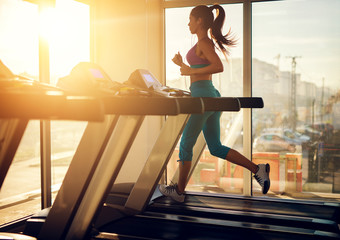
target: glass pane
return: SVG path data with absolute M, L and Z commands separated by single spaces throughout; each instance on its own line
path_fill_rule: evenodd
M 63 0 L 57 0 L 52 23 L 54 31 L 51 32 L 50 39 L 50 62 L 51 84 L 56 85 L 59 78 L 68 75 L 74 66 L 80 62 L 90 62 L 90 10 L 89 5 L 84 4 L 77 1 Z M 52 163 L 52 189 L 54 196 L 60 185 L 64 177 L 84 131 L 87 122 L 71 121 L 52 121 L 51 126 L 51 141 Z
M 21 141 L 0 192 L 0 225 L 12 221 L 21 217 L 27 216 L 40 210 L 40 150 L 39 121 L 30 121 L 25 131 L 19 134 L 23 134 Z M 31 79 L 38 80 L 39 68 L 38 53 L 38 9 L 37 5 L 21 0 L 1 0 L 0 5 L 0 59 L 14 74 L 23 76 Z M 16 126 L 16 120 L 8 120 L 0 119 L 0 132 L 5 133 L 1 137 L 9 137 L 9 126 Z M 6 141 L 6 139 L 1 139 L 1 142 Z
M 41 209 L 40 196 L 40 134 L 39 121 L 30 121 L 18 149 L 0 193 L 0 224 L 4 223 L 35 213 Z M 13 73 L 38 80 L 39 76 L 39 20 L 38 5 L 20 0 L 2 0 L 0 4 L 0 35 L 0 50 L 1 60 Z M 44 36 L 48 37 L 50 46 L 50 64 L 51 82 L 54 86 L 60 77 L 67 75 L 76 64 L 81 61 L 89 61 L 89 37 L 90 25 L 89 6 L 76 1 L 56 0 L 56 9 L 50 9 L 47 28 L 54 31 L 43 32 Z M 81 122 L 52 121 L 51 125 L 52 159 L 52 191 L 57 192 L 87 123 Z
M 54 29 L 49 33 L 50 55 L 50 60 L 51 84 L 56 85 L 59 78 L 69 74 L 73 67 L 80 62 L 85 61 L 90 61 L 90 9 L 89 5 L 81 3 L 75 0 L 56 0 L 56 6 L 53 12 L 53 17 L 51 20 L 51 29 Z
M 39 132 L 40 122 L 36 120 L 34 121 L 30 121 L 24 133 L 12 163 L 0 191 L 0 225 L 37 212 L 41 209 L 40 198 L 40 137 Z M 3 124 L 5 120 L 0 121 Z
M 305 1 L 292 0 L 257 3 L 253 3 L 253 70 L 252 74 L 253 82 L 253 95 L 263 97 L 265 108 L 253 111 L 253 160 L 258 163 L 267 162 L 271 163 L 271 189 L 269 193 L 280 197 L 298 197 L 310 199 L 324 197 L 331 198 L 339 198 L 340 189 L 339 140 L 340 135 L 339 95 L 340 82 L 339 76 L 340 54 L 340 2 L 336 0 L 329 0 L 321 1 L 313 0 Z M 254 183 L 254 195 L 260 194 L 258 186 Z
M 38 50 L 39 46 L 38 43 L 39 39 L 38 32 L 39 32 L 38 25 L 39 16 L 38 15 L 38 9 L 37 5 L 21 0 L 1 0 L 0 5 L 0 59 L 14 74 L 24 76 L 38 80 L 39 70 L 39 59 Z
M 51 158 L 52 174 L 52 188 L 53 200 L 62 182 L 70 163 L 77 148 L 84 131 L 87 124 L 86 122 L 66 121 L 51 121 L 51 150 L 52 154 Z
M 222 96 L 227 97 L 243 96 L 242 64 L 243 46 L 242 40 L 243 38 L 243 15 L 242 4 L 233 4 L 229 5 L 222 5 L 225 10 L 226 14 L 225 24 L 222 32 L 226 34 L 230 29 L 237 41 L 237 46 L 231 49 L 231 55 L 227 61 L 223 55 L 217 49 L 224 66 L 224 72 L 213 75 L 213 83 L 215 88 L 219 90 Z M 184 59 L 187 52 L 197 41 L 196 35 L 190 33 L 188 25 L 190 12 L 192 7 L 188 8 L 176 8 L 166 9 L 165 15 L 166 43 L 166 82 L 168 86 L 188 90 L 190 86 L 190 78 L 180 75 L 179 67 L 172 62 L 172 59 L 177 52 L 180 52 Z M 186 190 L 241 193 L 243 188 L 243 169 L 224 160 L 212 156 L 206 147 L 188 185 Z M 221 119 L 221 138 L 222 144 L 237 149 L 242 154 L 243 150 L 242 127 L 243 121 L 242 112 L 238 113 L 223 112 Z M 179 148 L 178 145 L 168 165 L 168 183 L 175 172 L 178 165 L 176 161 L 178 158 Z

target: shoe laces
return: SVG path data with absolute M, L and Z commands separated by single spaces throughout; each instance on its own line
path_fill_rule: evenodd
M 174 183 L 171 181 L 170 185 L 169 185 L 165 187 L 165 191 L 168 193 L 170 193 L 174 191 L 177 193 L 177 183 Z
M 261 186 L 263 184 L 263 180 L 262 177 L 258 176 L 260 175 L 255 174 L 254 177 L 260 184 Z

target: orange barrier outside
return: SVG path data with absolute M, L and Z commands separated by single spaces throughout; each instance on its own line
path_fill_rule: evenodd
M 286 183 L 286 190 L 291 191 L 296 191 L 301 192 L 302 190 L 302 158 L 301 154 L 287 153 L 286 156 L 286 168 L 285 172 L 286 174 L 285 179 Z
M 283 154 L 272 152 L 255 152 L 252 156 L 253 163 L 262 164 L 269 163 L 271 170 L 270 172 L 271 186 L 270 190 L 277 192 L 285 191 L 302 192 L 302 154 L 290 153 Z M 226 161 L 221 165 L 218 158 L 211 155 L 207 149 L 204 150 L 199 163 L 196 168 L 196 172 L 190 179 L 189 184 L 214 184 L 224 189 L 243 189 L 243 172 L 244 168 Z M 172 168 L 175 170 L 178 164 L 174 158 L 178 157 L 178 149 L 176 149 L 172 159 L 168 166 L 168 171 Z M 280 171 L 280 167 L 285 169 Z M 222 166 L 222 170 L 218 168 Z M 200 164 L 206 164 L 201 166 Z

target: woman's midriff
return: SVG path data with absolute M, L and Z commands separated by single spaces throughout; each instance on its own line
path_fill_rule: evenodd
M 190 78 L 191 83 L 198 81 L 205 80 L 212 80 L 212 74 L 201 74 L 197 75 L 191 75 Z

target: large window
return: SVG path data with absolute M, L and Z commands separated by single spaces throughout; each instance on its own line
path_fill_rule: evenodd
M 5 0 L 0 2 L 0 60 L 15 74 L 30 78 L 36 80 L 39 78 L 39 43 L 38 6 L 34 4 L 18 0 Z M 19 147 L 12 165 L 8 173 L 0 192 L 0 224 L 2 224 L 33 213 L 40 209 L 40 202 L 36 201 L 32 206 L 29 202 L 22 200 L 29 198 L 33 199 L 39 195 L 40 183 L 40 160 L 39 121 L 30 121 L 27 127 Z M 8 120 L 0 120 L 1 128 L 4 133 Z M 19 209 L 12 205 L 20 201 L 23 209 Z
M 55 8 L 51 9 L 47 12 L 42 12 L 40 16 L 38 5 L 25 0 L 1 0 L 0 5 L 0 60 L 15 74 L 39 81 L 39 31 L 49 40 L 50 67 L 50 81 L 52 85 L 56 85 L 59 78 L 67 75 L 79 61 L 90 61 L 90 17 L 89 6 L 78 1 L 62 0 L 56 0 Z M 29 122 L 24 135 L 21 141 L 0 193 L 0 225 L 37 212 L 41 209 L 40 152 L 40 125 L 38 120 Z M 52 121 L 51 126 L 52 192 L 55 193 L 58 189 L 80 140 L 86 123 L 80 122 Z M 5 125 L 5 121 L 0 121 L 0 133 Z M 46 20 L 43 27 L 38 22 L 42 19 Z
M 263 97 L 265 108 L 252 110 L 252 160 L 256 163 L 270 162 L 271 166 L 271 189 L 268 195 L 283 198 L 339 198 L 340 176 L 339 154 L 340 120 L 339 68 L 340 62 L 340 13 L 340 2 L 335 0 L 320 1 L 316 0 L 307 1 L 291 0 L 287 1 L 256 1 L 252 3 L 252 42 L 251 53 L 246 54 L 252 57 L 252 96 Z M 187 25 L 191 7 L 184 8 L 180 1 L 166 1 L 165 18 L 166 39 L 165 44 L 166 79 L 167 85 L 189 90 L 190 78 L 181 76 L 178 67 L 170 61 L 178 50 L 183 57 L 197 40 L 190 33 Z M 243 168 L 212 157 L 206 149 L 188 185 L 189 190 L 243 193 L 243 186 L 249 184 L 243 182 Z M 221 91 L 222 96 L 243 96 L 243 80 L 243 3 L 222 5 L 227 14 L 225 31 L 231 30 L 239 40 L 238 46 L 232 50 L 229 62 L 224 61 L 225 69 L 223 73 L 215 75 L 213 80 L 216 88 Z M 242 138 L 243 132 L 242 117 L 242 113 L 224 113 L 221 120 L 222 140 L 224 144 L 243 152 Z M 178 148 L 168 166 L 168 180 L 170 180 L 177 166 Z M 253 180 L 252 195 L 262 195 L 258 184 Z
M 317 1 L 318 0 L 302 1 L 278 1 L 258 3 L 253 3 L 253 39 L 252 50 L 253 56 L 252 87 L 254 95 L 263 97 L 265 104 L 265 109 L 253 111 L 253 133 L 254 139 L 253 160 L 257 162 L 270 161 L 272 168 L 271 174 L 272 184 L 271 191 L 283 197 L 295 197 L 300 196 L 308 198 L 326 196 L 321 193 L 340 193 L 339 183 L 340 164 L 339 157 L 340 149 L 338 140 L 340 136 L 339 116 L 338 112 L 340 83 L 339 79 L 340 51 L 340 2 L 335 0 Z

